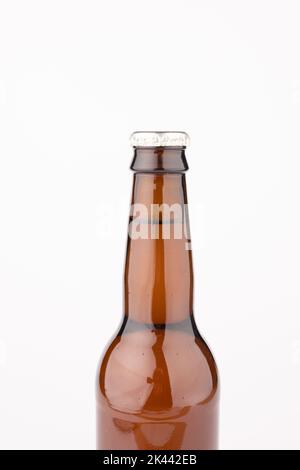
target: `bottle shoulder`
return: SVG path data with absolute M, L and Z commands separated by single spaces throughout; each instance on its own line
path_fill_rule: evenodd
M 140 330 L 126 332 L 126 330 L 115 338 L 107 349 L 99 365 L 97 388 L 99 398 L 106 401 L 111 406 L 117 409 L 131 412 L 148 411 L 157 411 L 175 408 L 181 408 L 204 403 L 213 400 L 217 394 L 218 386 L 218 375 L 216 365 L 212 353 L 203 339 L 189 332 L 172 329 L 157 329 L 141 328 Z

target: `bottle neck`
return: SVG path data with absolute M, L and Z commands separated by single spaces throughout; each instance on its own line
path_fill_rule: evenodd
M 187 166 L 183 149 L 148 149 L 136 149 L 132 169 L 140 169 L 134 176 L 131 211 L 129 225 L 127 251 L 125 269 L 125 315 L 132 320 L 149 324 L 164 324 L 181 322 L 188 319 L 192 314 L 193 302 L 193 281 L 192 258 L 190 246 L 186 188 L 184 172 Z

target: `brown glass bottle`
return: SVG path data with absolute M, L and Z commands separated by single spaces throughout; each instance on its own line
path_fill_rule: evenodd
M 124 317 L 119 331 L 107 349 L 100 363 L 97 378 L 97 449 L 137 449 L 179 450 L 216 449 L 218 445 L 218 407 L 219 397 L 217 368 L 213 357 L 207 345 L 199 333 L 193 317 L 193 270 L 188 227 L 186 186 L 184 173 L 188 168 L 185 156 L 185 133 L 172 140 L 172 134 L 147 133 L 143 138 L 137 132 L 135 139 L 134 159 L 130 168 L 135 172 L 132 197 L 133 210 L 131 214 L 125 268 Z M 168 211 L 169 207 L 182 208 L 181 217 L 178 211 Z M 154 146 L 149 146 L 149 141 L 153 136 L 157 139 Z M 163 211 L 159 207 L 167 207 L 167 217 Z

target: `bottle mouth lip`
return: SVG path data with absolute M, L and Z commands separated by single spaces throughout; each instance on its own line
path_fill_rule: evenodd
M 137 131 L 133 132 L 130 138 L 130 142 L 133 147 L 188 147 L 190 140 L 189 136 L 186 132 L 180 131 Z

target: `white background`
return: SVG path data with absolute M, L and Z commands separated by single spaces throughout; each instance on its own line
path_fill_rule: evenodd
M 298 1 L 135 0 L 72 0 L 32 1 L 0 0 L 0 448 L 95 448 L 94 392 L 95 370 L 100 353 L 118 325 L 122 314 L 122 282 L 129 199 L 132 177 L 128 169 L 132 155 L 127 138 L 133 130 L 186 130 L 190 135 L 188 187 L 196 283 L 195 315 L 200 329 L 212 347 L 220 369 L 222 388 L 220 445 L 222 449 L 257 448 L 300 448 L 300 218 L 299 211 L 300 189 L 299 137 L 300 113 L 300 5 Z

